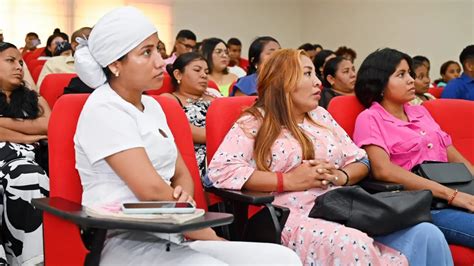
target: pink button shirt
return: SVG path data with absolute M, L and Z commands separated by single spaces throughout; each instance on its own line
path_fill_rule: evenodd
M 404 109 L 408 118 L 408 122 L 403 121 L 395 117 L 389 113 L 378 103 L 374 102 L 370 108 L 364 111 L 357 117 L 354 134 L 354 142 L 360 147 L 367 145 L 375 145 L 384 149 L 390 157 L 391 162 L 404 168 L 409 170 L 414 166 L 426 160 L 447 162 L 447 146 L 453 145 L 450 136 L 442 130 L 423 106 L 416 106 L 404 105 Z

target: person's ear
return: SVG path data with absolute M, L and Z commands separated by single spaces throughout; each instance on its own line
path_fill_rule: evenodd
M 118 77 L 120 74 L 121 68 L 122 66 L 120 61 L 116 61 L 114 62 L 109 65 L 108 66 L 109 69 L 115 77 Z
M 173 71 L 173 75 L 178 82 L 179 84 L 181 80 L 183 75 L 182 74 L 178 69 L 176 69 Z
M 466 60 L 465 67 L 468 72 L 474 72 L 474 59 L 468 59 L 470 60 Z
M 327 75 L 326 80 L 327 78 L 327 80 L 331 86 L 331 88 L 334 84 L 335 82 L 335 77 L 334 77 L 331 75 Z

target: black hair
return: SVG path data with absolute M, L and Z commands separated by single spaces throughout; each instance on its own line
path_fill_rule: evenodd
M 315 46 L 309 43 L 306 43 L 298 47 L 299 50 L 303 50 L 307 52 L 309 51 L 316 50 L 316 48 L 314 47 Z
M 323 50 L 323 49 L 322 45 L 318 44 L 313 44 L 313 46 L 315 50 L 319 48 L 319 49 Z
M 412 64 L 411 69 L 413 70 L 413 74 L 415 77 L 416 73 L 415 72 L 420 66 L 424 66 L 425 60 L 421 60 L 418 58 L 413 58 L 412 60 Z
M 324 64 L 327 57 L 334 54 L 335 53 L 331 50 L 322 50 L 316 55 L 313 61 L 313 63 L 315 67 L 316 74 L 321 81 L 322 79 L 322 74 L 320 69 Z
M 344 55 L 348 54 L 350 55 L 352 59 L 356 59 L 357 55 L 357 53 L 352 49 L 345 46 L 340 46 L 335 52 L 336 55 L 339 56 L 343 56 L 344 58 Z
M 416 55 L 415 57 L 414 55 L 412 59 L 415 60 L 419 61 L 426 62 L 429 64 L 430 64 L 430 60 L 426 57 L 421 55 Z
M 166 66 L 166 70 L 171 78 L 172 84 L 174 89 L 176 90 L 179 86 L 176 78 L 173 73 L 175 70 L 179 70 L 182 74 L 183 73 L 187 65 L 194 61 L 201 60 L 205 61 L 207 63 L 206 59 L 200 53 L 196 52 L 190 52 L 181 55 L 177 57 L 173 64 L 169 64 Z
M 26 34 L 26 37 L 32 36 L 38 38 L 39 38 L 38 34 L 34 32 L 30 32 Z
M 260 62 L 260 55 L 264 49 L 264 48 L 268 43 L 272 41 L 277 43 L 279 44 L 277 40 L 272 37 L 268 36 L 263 36 L 255 39 L 251 44 L 249 48 L 248 56 L 249 64 L 248 68 L 247 75 L 251 75 L 257 71 L 257 66 Z
M 209 73 L 212 73 L 214 68 L 212 57 L 215 48 L 219 43 L 223 43 L 226 47 L 227 49 L 227 45 L 222 39 L 216 38 L 210 38 L 203 40 L 203 41 L 200 48 L 203 56 L 206 60 L 208 65 L 209 71 Z M 224 70 L 224 74 L 227 74 L 229 70 L 225 69 Z
M 327 61 L 324 67 L 323 74 L 324 72 L 324 77 L 322 81 L 324 87 L 328 88 L 332 87 L 328 80 L 327 79 L 328 75 L 335 77 L 340 64 L 343 60 L 349 60 L 341 56 L 337 56 L 337 57 L 331 59 Z
M 42 110 L 39 105 L 38 94 L 34 90 L 28 89 L 23 81 L 19 86 L 12 91 L 9 98 L 9 101 L 7 101 L 7 97 L 3 90 L 0 90 L 0 116 L 7 117 L 17 119 L 34 119 L 38 117 L 42 114 Z M 17 49 L 15 45 L 5 42 L 0 42 L 0 53 L 1 53 L 10 48 Z
M 465 47 L 460 54 L 459 59 L 464 68 L 464 66 L 467 60 L 472 59 L 474 58 L 474 45 L 470 45 L 466 47 Z
M 241 41 L 237 38 L 230 38 L 227 43 L 228 46 L 233 45 L 238 46 L 242 46 L 242 45 Z
M 185 29 L 179 31 L 176 37 L 176 40 L 181 39 L 189 39 L 195 41 L 197 40 L 196 36 L 192 31 Z
M 389 48 L 383 48 L 385 49 L 378 50 L 370 54 L 362 63 L 358 71 L 355 86 L 355 92 L 358 99 L 366 108 L 369 108 L 373 102 L 380 102 L 383 98 L 382 93 L 387 85 L 391 75 L 395 72 L 397 67 L 401 62 L 402 60 L 406 60 L 410 68 L 410 72 L 413 76 L 412 61 L 410 56 L 397 50 Z

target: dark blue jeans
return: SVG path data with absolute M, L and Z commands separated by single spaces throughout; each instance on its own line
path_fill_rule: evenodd
M 474 214 L 459 210 L 451 209 L 443 209 L 439 210 L 431 210 L 433 222 L 443 233 L 448 242 L 449 243 L 474 248 Z

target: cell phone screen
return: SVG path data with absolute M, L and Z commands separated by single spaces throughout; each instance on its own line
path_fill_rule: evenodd
M 133 209 L 152 208 L 191 208 L 195 207 L 191 204 L 187 202 L 144 202 L 140 203 L 124 203 L 123 206 L 128 209 Z

